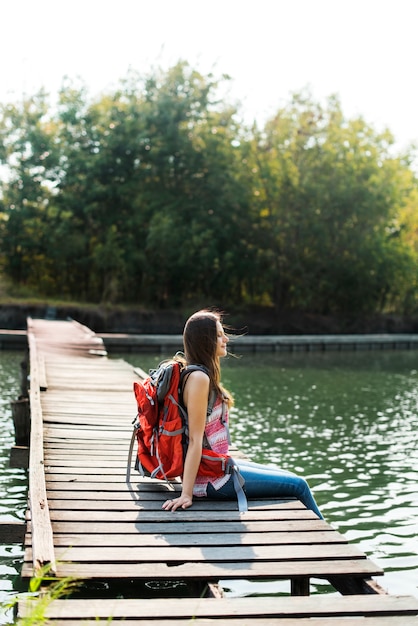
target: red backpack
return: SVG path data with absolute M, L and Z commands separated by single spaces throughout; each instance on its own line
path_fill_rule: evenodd
M 136 468 L 143 476 L 147 475 L 153 478 L 169 480 L 182 476 L 188 441 L 187 414 L 180 401 L 182 384 L 184 376 L 196 370 L 207 371 L 202 365 L 183 366 L 179 361 L 169 360 L 161 363 L 144 381 L 133 383 L 137 403 L 138 413 L 135 419 L 128 464 L 128 478 L 130 473 L 132 452 L 135 439 L 138 443 Z M 221 476 L 226 472 L 230 456 L 219 454 L 208 448 L 203 448 L 198 474 L 214 478 Z

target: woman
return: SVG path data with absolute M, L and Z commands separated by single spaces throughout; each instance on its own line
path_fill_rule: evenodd
M 220 378 L 220 359 L 227 355 L 228 338 L 224 331 L 221 314 L 207 310 L 203 310 L 194 314 L 187 320 L 183 335 L 186 365 L 204 365 L 207 371 L 195 370 L 188 374 L 183 387 L 183 401 L 188 413 L 189 443 L 186 455 L 182 480 L 182 491 L 179 497 L 165 501 L 162 508 L 168 511 L 174 511 L 179 508 L 185 509 L 192 506 L 193 495 L 232 499 L 237 498 L 231 473 L 226 473 L 217 479 L 209 479 L 198 474 L 204 441 L 216 452 L 223 454 L 228 453 L 228 410 L 234 402 L 228 391 L 222 386 Z M 308 485 L 304 479 L 290 472 L 238 459 L 233 460 L 245 482 L 244 490 L 248 498 L 274 498 L 295 497 L 301 500 L 304 505 L 323 519 Z M 208 416 L 208 399 L 214 391 L 216 399 Z

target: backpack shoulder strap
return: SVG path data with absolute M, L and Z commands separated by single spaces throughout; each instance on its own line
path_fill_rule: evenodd
M 189 375 L 194 371 L 202 371 L 208 375 L 209 377 L 209 371 L 207 367 L 203 365 L 193 364 L 189 365 L 187 365 L 183 368 L 181 373 L 182 381 L 188 378 Z
M 190 374 L 194 371 L 202 371 L 209 376 L 209 372 L 206 366 L 195 364 L 191 364 L 193 365 L 188 365 L 183 368 L 181 372 L 180 379 L 180 395 L 181 403 L 184 407 L 183 398 L 183 392 L 187 381 Z M 216 394 L 214 398 L 211 391 L 209 395 L 208 406 L 208 415 L 209 413 L 209 406 L 211 411 L 216 398 Z

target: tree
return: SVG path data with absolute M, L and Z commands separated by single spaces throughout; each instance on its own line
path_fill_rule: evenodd
M 394 229 L 408 192 L 401 182 L 406 166 L 391 154 L 393 139 L 389 133 L 377 133 L 361 119 L 345 120 L 338 99 L 330 98 L 325 108 L 313 102 L 305 94 L 297 94 L 288 107 L 282 110 L 267 124 L 254 149 L 258 177 L 255 183 L 260 189 L 260 219 L 264 232 L 268 234 L 265 255 L 273 260 L 269 277 L 272 301 L 278 308 L 291 307 L 324 313 L 360 313 L 384 309 L 398 288 L 399 275 L 415 262 L 409 250 L 398 242 Z
M 338 99 L 332 96 L 324 106 L 313 101 L 309 93 L 298 93 L 262 127 L 245 128 L 238 120 L 237 109 L 218 97 L 221 79 L 204 76 L 181 61 L 167 71 L 154 70 L 145 78 L 131 72 L 116 90 L 90 101 L 85 86 L 65 81 L 56 107 L 51 108 L 43 92 L 18 104 L 3 106 L 0 112 L 0 160 L 8 174 L 2 185 L 0 235 L 3 268 L 15 285 L 28 287 L 39 294 L 106 303 L 126 302 L 157 306 L 216 304 L 224 306 L 258 303 L 322 313 L 367 313 L 394 308 L 411 311 L 417 304 L 417 181 L 407 155 L 395 156 L 390 132 L 378 133 L 362 119 L 345 119 Z
M 36 286 L 42 288 L 46 286 L 43 281 L 50 262 L 48 254 L 52 235 L 47 226 L 54 197 L 54 187 L 59 175 L 59 147 L 56 140 L 56 126 L 49 114 L 46 94 L 42 91 L 34 96 L 26 99 L 19 105 L 11 105 L 1 106 L 0 117 L 1 150 L 0 161 L 5 167 L 7 174 L 2 186 L 1 254 L 4 270 L 15 283 Z
M 240 282 L 243 278 L 244 262 L 248 252 L 243 234 L 247 224 L 242 208 L 246 196 L 238 183 L 236 174 L 238 163 L 236 143 L 237 126 L 234 120 L 235 109 L 228 106 L 220 106 L 214 99 L 218 82 L 202 76 L 183 63 L 179 63 L 166 74 L 153 76 L 146 82 L 144 102 L 142 106 L 144 128 L 148 129 L 146 140 L 147 153 L 142 156 L 141 182 L 138 202 L 144 209 L 146 237 L 145 244 L 145 266 L 143 290 L 160 305 L 177 305 L 188 300 L 199 298 L 230 301 L 241 296 Z

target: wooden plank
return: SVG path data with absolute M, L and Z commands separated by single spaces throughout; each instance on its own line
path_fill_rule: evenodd
M 89 415 L 87 411 L 84 415 L 69 412 L 65 413 L 54 412 L 50 414 L 44 412 L 44 420 L 46 423 L 50 422 L 55 425 L 64 424 L 77 424 L 75 425 L 91 424 L 98 425 L 97 415 Z M 132 431 L 130 424 L 126 418 L 130 415 L 128 411 L 118 413 L 118 412 L 113 411 L 111 415 L 106 415 L 104 411 L 100 417 L 100 422 L 102 426 L 107 426 L 124 427 L 124 430 Z M 131 412 L 132 418 L 136 416 L 133 412 Z M 118 409 L 120 411 L 119 406 Z
M 67 429 L 55 428 L 52 430 L 50 426 L 46 426 L 44 441 L 48 444 L 46 453 L 67 453 L 71 454 L 72 449 L 75 454 L 88 452 L 90 454 L 101 453 L 102 451 L 115 450 L 119 453 L 121 452 L 121 441 L 124 443 L 130 439 L 124 432 L 122 438 L 116 440 L 112 437 L 104 438 L 103 436 L 99 448 L 96 446 L 92 448 L 91 439 L 85 435 L 81 436 L 83 432 L 77 429 L 78 436 L 72 436 L 64 435 Z M 123 457 L 127 457 L 126 448 L 123 446 Z
M 132 499 L 129 490 L 114 489 L 109 491 L 102 490 L 104 485 L 99 482 L 97 489 L 83 487 L 75 494 L 73 489 L 69 490 L 62 489 L 62 483 L 55 483 L 58 489 L 48 488 L 50 508 L 54 508 L 56 503 L 60 505 L 67 502 L 72 505 L 76 502 L 81 502 L 84 509 L 90 500 L 94 504 L 112 501 L 128 501 Z M 248 500 L 250 510 L 258 509 L 281 510 L 286 508 L 303 510 L 301 503 L 296 500 L 292 501 L 268 500 L 255 500 Z M 151 500 L 156 501 L 160 506 L 165 499 L 167 494 L 167 490 L 150 490 L 135 491 L 136 496 L 142 501 Z M 196 506 L 211 510 L 218 507 L 234 508 L 235 504 L 235 500 L 223 502 L 218 500 L 211 500 L 204 498 L 201 502 L 197 502 Z M 180 493 L 180 484 L 176 488 Z M 333 529 L 329 527 L 330 532 Z
M 252 597 L 215 599 L 203 598 L 126 599 L 55 600 L 47 607 L 46 617 L 59 617 L 65 619 L 77 616 L 88 618 L 102 618 L 117 617 L 121 619 L 141 618 L 164 619 L 169 615 L 172 620 L 186 618 L 218 618 L 227 619 L 231 618 L 274 617 L 278 619 L 286 617 L 302 618 L 307 617 L 323 618 L 334 617 L 344 618 L 357 616 L 382 617 L 394 615 L 411 616 L 418 616 L 418 599 L 399 596 L 349 596 L 345 597 L 317 595 L 315 596 L 298 598 L 278 596 L 264 597 L 262 602 L 255 602 Z M 25 604 L 20 613 L 25 614 Z
M 212 618 L 198 617 L 174 619 L 167 618 L 156 621 L 152 618 L 134 618 L 129 620 L 129 626 L 176 626 L 214 626 L 219 622 L 228 626 L 363 626 L 363 621 L 356 617 L 345 617 L 343 621 L 340 617 L 261 617 L 253 616 L 248 618 L 242 617 L 234 617 L 222 620 L 213 620 Z M 390 615 L 392 616 L 367 617 L 364 626 L 416 626 L 417 622 L 415 616 L 404 615 L 400 616 Z M 119 619 L 111 614 L 107 620 L 95 619 L 91 620 L 80 618 L 81 622 L 75 619 L 48 619 L 48 623 L 57 626 L 109 626 L 109 620 L 112 623 L 125 622 L 124 618 Z
M 137 497 L 133 500 L 128 491 L 117 494 L 120 496 L 116 499 L 106 498 L 84 498 L 82 497 L 74 498 L 56 499 L 54 495 L 49 496 L 49 507 L 51 510 L 92 511 L 100 511 L 104 509 L 108 511 L 121 511 L 122 508 L 125 511 L 161 511 L 162 504 L 170 494 L 164 493 L 162 498 L 161 494 L 147 493 L 143 496 Z M 229 501 L 211 500 L 204 498 L 203 501 L 196 502 L 193 506 L 193 510 L 195 513 L 203 511 L 211 513 L 218 511 L 233 512 L 237 510 L 237 503 L 233 500 Z M 282 505 L 278 503 L 266 505 L 262 503 L 249 501 L 248 512 L 265 511 L 275 511 L 279 514 L 284 509 L 289 509 L 293 511 L 298 511 L 298 506 L 291 507 Z M 168 517 L 172 512 L 163 512 Z
M 213 525 L 210 532 L 206 532 L 203 538 L 196 528 L 195 533 L 189 533 L 185 530 L 181 533 L 164 533 L 164 529 L 160 525 L 160 530 L 154 527 L 152 533 L 144 534 L 141 528 L 141 534 L 137 531 L 126 534 L 107 534 L 106 546 L 146 546 L 150 547 L 175 545 L 180 546 L 191 546 L 195 545 L 204 546 L 222 545 L 223 546 L 268 545 L 272 546 L 283 545 L 327 544 L 346 543 L 343 537 L 339 538 L 338 533 L 326 532 L 302 532 L 298 533 L 270 532 L 223 533 L 221 534 L 213 530 Z M 54 526 L 54 543 L 56 547 L 65 546 L 103 546 L 103 536 L 98 533 L 82 533 L 77 534 L 72 523 L 72 533 L 60 533 Z M 108 530 L 105 526 L 104 533 Z
M 97 533 L 101 535 L 105 534 L 109 537 L 113 534 L 121 534 L 126 535 L 133 534 L 138 538 L 145 535 L 185 534 L 201 534 L 204 541 L 203 535 L 213 532 L 214 527 L 212 523 L 203 521 L 186 522 L 179 524 L 170 524 L 168 528 L 166 522 L 160 519 L 159 522 L 149 523 L 144 522 L 138 523 L 135 519 L 128 522 L 113 521 L 109 522 L 99 521 L 97 519 L 86 522 L 74 522 L 69 520 L 57 521 L 53 523 L 54 536 L 56 537 L 61 533 L 67 533 L 76 532 L 80 534 Z M 226 536 L 231 533 L 244 536 L 258 532 L 262 533 L 296 531 L 300 530 L 305 534 L 309 528 L 312 532 L 316 529 L 320 530 L 323 526 L 321 520 L 310 522 L 308 529 L 305 521 L 282 520 L 277 522 L 269 521 L 262 521 L 246 522 L 244 526 L 239 522 L 231 522 L 222 526 L 222 535 Z
M 75 483 L 75 492 L 63 489 L 64 483 L 53 482 L 56 489 L 50 489 L 50 501 L 60 503 L 59 509 L 62 503 L 68 502 L 67 508 L 72 505 L 72 499 L 81 503 L 79 508 L 84 509 L 89 506 L 96 509 L 96 505 L 102 503 L 104 507 L 108 501 L 130 502 L 134 501 L 136 510 L 142 505 L 160 507 L 167 497 L 180 493 L 181 486 L 177 483 L 173 489 L 166 485 L 161 485 L 161 488 L 154 489 L 150 487 L 139 490 L 128 490 L 124 481 L 114 481 L 107 483 L 98 483 L 92 482 L 83 476 Z M 278 520 L 289 511 L 293 511 L 296 519 L 299 514 L 306 519 L 319 519 L 311 513 L 307 515 L 306 510 L 298 500 L 272 501 L 256 500 L 248 499 L 248 512 L 263 511 L 274 511 Z M 212 513 L 218 509 L 236 511 L 236 499 L 222 500 L 203 498 L 194 503 L 193 510 L 197 512 L 205 510 Z M 162 518 L 171 517 L 169 512 Z M 62 494 L 62 498 L 56 498 L 58 493 Z M 90 487 L 97 484 L 96 490 Z M 328 530 L 334 530 L 328 524 Z
M 302 561 L 276 562 L 268 561 L 254 562 L 250 560 L 246 562 L 192 562 L 174 563 L 170 565 L 166 563 L 153 563 L 150 569 L 150 562 L 142 563 L 123 562 L 99 563 L 80 563 L 58 562 L 57 567 L 57 576 L 62 577 L 70 576 L 84 579 L 95 578 L 103 579 L 110 578 L 142 579 L 147 580 L 153 579 L 170 580 L 197 580 L 217 582 L 222 579 L 283 580 L 299 577 L 309 577 L 322 578 L 347 576 L 364 578 L 383 574 L 381 570 L 367 559 L 348 559 L 338 560 L 334 559 L 330 561 Z M 22 577 L 31 576 L 30 562 L 25 561 L 22 568 Z
M 125 445 L 125 449 L 129 450 L 129 443 L 132 430 L 128 424 L 109 422 L 105 420 L 101 420 L 101 426 L 98 427 L 97 421 L 87 419 L 83 422 L 77 419 L 71 420 L 71 416 L 66 420 L 62 420 L 58 418 L 52 422 L 50 418 L 46 417 L 45 422 L 45 427 L 47 431 L 45 441 L 48 442 L 50 436 L 65 438 L 65 431 L 69 437 L 79 437 L 85 439 L 90 438 L 90 444 L 92 448 L 95 444 L 96 439 L 108 440 L 109 436 L 109 431 L 112 431 L 112 437 L 115 436 L 118 440 L 122 440 Z M 65 424 L 65 430 L 59 430 L 56 426 L 61 424 Z M 49 429 L 52 423 L 54 424 L 53 430 Z
M 412 349 L 418 347 L 418 339 L 416 335 L 410 334 L 350 334 L 346 335 L 245 335 L 233 337 L 233 350 L 248 352 L 284 351 L 288 352 L 295 351 L 327 350 L 394 349 Z M 104 341 L 106 347 L 112 347 L 112 351 L 149 352 L 175 352 L 183 349 L 182 335 L 160 335 L 113 333 L 100 333 L 101 337 Z
M 97 397 L 92 396 L 76 391 L 67 391 L 63 389 L 55 389 L 56 382 L 54 378 L 54 387 L 48 390 L 49 393 L 44 395 L 43 400 L 45 412 L 53 412 L 57 410 L 64 413 L 73 410 L 83 413 L 86 410 L 93 410 L 97 404 Z M 106 391 L 106 404 L 100 407 L 101 412 L 106 410 L 106 406 L 110 405 L 111 410 L 120 406 L 128 408 L 136 407 L 133 393 L 131 396 L 133 378 L 128 370 L 122 374 L 126 388 L 124 392 L 114 391 L 111 387 L 111 381 L 109 387 Z M 95 388 L 92 380 L 92 392 Z M 57 406 L 57 398 L 60 402 Z
M 126 469 L 127 463 L 127 450 L 116 443 L 105 446 L 100 443 L 100 446 L 93 446 L 92 450 L 85 446 L 79 449 L 75 448 L 71 453 L 71 449 L 61 449 L 49 446 L 49 448 L 45 453 L 45 460 L 49 462 L 50 465 L 59 464 L 61 460 L 67 460 L 73 458 L 78 462 L 87 456 L 93 459 L 98 463 L 105 463 L 109 460 L 118 460 L 121 468 Z
M 263 520 L 267 521 L 272 519 L 272 514 L 268 511 L 251 511 L 245 514 L 241 514 L 237 511 L 226 510 L 214 511 L 213 512 L 192 510 L 171 512 L 164 517 L 164 521 L 167 525 L 167 530 L 173 524 L 194 521 L 210 522 L 215 523 L 221 522 L 226 523 L 239 520 L 241 515 L 243 516 L 243 522 L 250 521 Z M 74 522 L 99 521 L 97 520 L 112 522 L 115 520 L 115 511 L 110 511 L 102 510 L 99 515 L 94 511 L 73 511 L 69 510 L 61 511 L 53 510 L 50 512 L 52 521 L 69 521 Z M 140 525 L 149 522 L 161 522 L 161 511 L 138 511 L 139 516 L 134 517 L 131 511 L 126 512 L 122 510 L 117 512 L 117 518 L 119 522 L 135 522 Z M 281 519 L 313 519 L 314 514 L 309 511 L 299 511 L 296 516 L 294 511 L 281 511 Z M 246 527 L 243 525 L 243 533 Z
M 298 545 L 244 545 L 216 545 L 180 546 L 167 544 L 162 547 L 156 546 L 102 546 L 66 546 L 62 549 L 55 547 L 56 559 L 61 561 L 66 560 L 80 563 L 84 562 L 88 563 L 93 561 L 97 563 L 119 561 L 127 563 L 135 562 L 148 563 L 164 563 L 168 565 L 183 562 L 198 563 L 203 562 L 247 562 L 250 558 L 253 563 L 264 561 L 284 562 L 289 561 L 325 561 L 342 559 L 366 559 L 365 555 L 355 548 L 346 544 Z M 30 548 L 27 556 L 30 558 Z
M 29 468 L 30 482 L 29 499 L 32 522 L 33 564 L 33 569 L 37 571 L 49 564 L 51 572 L 55 572 L 56 567 L 55 560 L 52 529 L 49 514 L 45 482 L 43 448 L 43 431 L 42 412 L 38 379 L 38 361 L 35 337 L 32 332 L 28 332 L 28 339 L 30 351 L 30 388 L 29 392 L 31 416 L 31 427 Z

